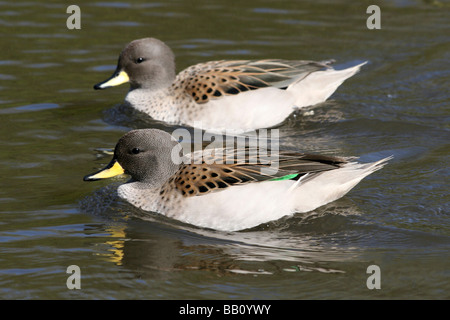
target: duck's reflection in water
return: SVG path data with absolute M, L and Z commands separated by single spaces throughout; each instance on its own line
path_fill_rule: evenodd
M 97 255 L 117 265 L 139 274 L 139 277 L 152 278 L 170 278 L 172 272 L 204 270 L 222 276 L 229 274 L 274 274 L 282 272 L 310 272 L 345 273 L 340 265 L 348 259 L 353 259 L 360 254 L 349 245 L 346 230 L 351 223 L 351 217 L 359 214 L 357 207 L 349 200 L 344 199 L 320 208 L 307 214 L 296 215 L 240 232 L 222 232 L 193 227 L 156 214 L 146 213 L 116 199 L 114 206 L 110 206 L 112 202 L 108 204 L 109 209 L 100 214 L 108 220 L 103 226 L 106 237 L 105 247 L 99 250 Z

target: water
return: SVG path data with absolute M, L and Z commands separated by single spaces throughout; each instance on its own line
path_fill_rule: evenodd
M 216 5 L 208 1 L 196 1 L 195 5 L 181 1 L 147 2 L 78 1 L 81 11 L 81 30 L 66 29 L 67 3 L 59 1 L 46 2 L 28 1 L 0 2 L 0 177 L 0 299 L 450 299 L 449 269 L 450 228 L 449 169 L 449 79 L 450 37 L 448 31 L 450 3 L 443 1 L 407 1 L 380 2 L 382 30 L 367 30 L 366 25 L 368 1 L 350 5 L 345 1 L 278 2 L 249 0 Z M 92 89 L 92 85 L 106 78 L 114 69 L 118 54 L 127 41 L 148 36 L 160 38 L 172 47 L 177 57 L 178 70 L 204 60 L 263 58 L 305 59 L 336 59 L 339 68 L 368 59 L 361 73 L 346 82 L 329 101 L 313 109 L 315 115 L 294 114 L 279 128 L 283 146 L 334 155 L 361 156 L 362 161 L 371 161 L 393 154 L 396 158 L 383 169 L 368 177 L 345 197 L 310 213 L 282 219 L 244 232 L 226 233 L 200 229 L 156 215 L 137 217 L 142 213 L 110 195 L 116 181 L 84 183 L 82 177 L 105 165 L 110 160 L 95 149 L 113 147 L 119 137 L 132 128 L 151 126 L 171 131 L 171 127 L 156 121 L 148 122 L 139 121 L 115 108 L 128 90 L 125 86 L 99 92 Z M 78 265 L 81 270 L 81 290 L 69 290 L 66 285 L 69 265 Z M 367 289 L 369 265 L 379 265 L 381 273 L 381 289 Z

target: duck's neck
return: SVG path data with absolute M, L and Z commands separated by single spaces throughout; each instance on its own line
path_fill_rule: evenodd
M 151 211 L 156 211 L 156 204 L 159 196 L 160 188 L 152 188 L 144 187 L 143 183 L 137 182 L 129 182 L 118 187 L 117 192 L 120 198 L 124 199 L 129 202 L 133 205 L 144 210 Z
M 164 97 L 166 97 L 170 90 L 170 87 L 167 87 L 158 89 L 136 88 L 134 89 L 131 88 L 126 97 L 125 101 L 135 108 L 139 110 L 150 114 L 151 109 L 155 108 Z
M 173 98 L 174 95 L 172 86 L 156 90 L 139 88 L 129 91 L 125 99 L 125 103 L 135 109 L 148 115 L 154 119 L 171 123 L 177 123 L 179 110 L 178 105 Z

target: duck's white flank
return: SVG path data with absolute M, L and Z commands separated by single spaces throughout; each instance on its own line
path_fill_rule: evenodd
M 135 203 L 133 204 L 144 210 L 155 211 L 183 222 L 202 227 L 225 231 L 236 231 L 250 228 L 296 213 L 308 212 L 340 198 L 346 194 L 364 178 L 370 174 L 382 168 L 391 157 L 376 162 L 363 164 L 355 162 L 350 162 L 337 169 L 327 171 L 317 174 L 310 174 L 299 182 L 291 180 L 257 182 L 229 188 L 202 196 L 189 197 L 185 198 L 180 195 L 172 199 L 175 206 L 171 208 L 162 208 L 159 204 L 159 194 L 153 190 L 137 188 L 132 182 L 120 186 L 118 190 L 120 196 L 126 200 L 144 198 L 146 205 Z

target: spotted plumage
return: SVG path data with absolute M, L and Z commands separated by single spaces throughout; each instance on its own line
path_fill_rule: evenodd
M 278 152 L 274 158 L 260 159 L 260 150 L 253 150 L 249 148 L 243 149 L 215 149 L 217 157 L 211 157 L 207 155 L 200 164 L 183 164 L 179 169 L 168 181 L 162 188 L 162 194 L 167 193 L 167 190 L 176 190 L 186 197 L 202 195 L 212 192 L 219 191 L 237 185 L 242 185 L 254 182 L 274 180 L 287 177 L 291 180 L 298 180 L 301 176 L 338 168 L 348 161 L 342 158 L 304 154 L 284 151 Z M 193 154 L 192 159 L 199 158 Z M 197 154 L 205 153 L 203 151 L 198 151 Z M 262 167 L 267 171 L 261 171 Z
M 209 150 L 205 157 L 198 158 L 200 151 L 182 157 L 181 164 L 174 156 L 173 150 L 179 146 L 169 133 L 155 129 L 132 130 L 123 136 L 116 145 L 113 160 L 105 169 L 85 177 L 86 182 L 126 173 L 131 176 L 131 180 L 118 188 L 118 195 L 133 205 L 145 211 L 157 212 L 169 217 L 197 226 L 227 231 L 234 231 L 253 227 L 298 212 L 306 212 L 342 197 L 366 176 L 383 167 L 389 157 L 373 163 L 361 164 L 347 158 L 305 154 L 296 152 L 279 152 L 275 158 L 264 150 L 248 148 L 236 149 L 219 149 Z
M 318 62 L 313 61 L 272 59 L 260 60 L 209 61 L 188 67 L 176 75 L 174 55 L 171 49 L 161 41 L 153 38 L 145 38 L 130 42 L 120 54 L 117 68 L 111 78 L 94 86 L 98 90 L 129 82 L 130 90 L 125 98 L 126 104 L 155 119 L 178 125 L 199 126 L 203 129 L 215 132 L 233 131 L 240 132 L 272 127 L 281 123 L 296 109 L 324 102 L 347 79 L 357 73 L 364 63 L 342 70 L 336 70 L 331 67 L 333 60 Z
M 204 63 L 189 67 L 178 75 L 173 85 L 175 90 L 184 90 L 198 104 L 206 103 L 212 99 L 217 99 L 224 96 L 237 94 L 266 87 L 273 87 L 283 89 L 287 88 L 291 83 L 305 77 L 312 72 L 328 68 L 333 61 L 318 62 L 310 61 L 263 60 L 255 61 L 248 60 L 230 61 L 223 61 L 212 61 L 208 63 Z

